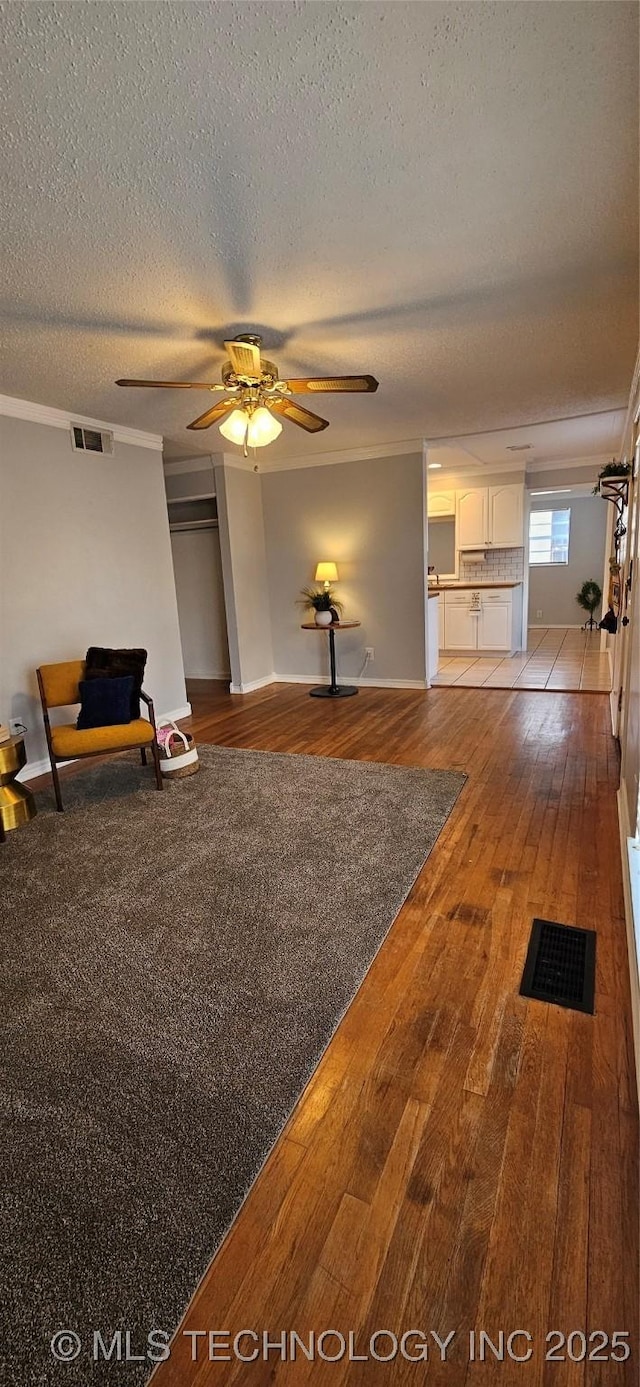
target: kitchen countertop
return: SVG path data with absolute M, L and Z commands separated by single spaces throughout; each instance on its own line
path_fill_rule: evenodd
M 522 580 L 515 581 L 478 581 L 474 582 L 462 581 L 459 582 L 455 581 L 436 584 L 429 584 L 428 590 L 430 595 L 436 595 L 440 592 L 450 590 L 465 590 L 492 589 L 512 589 L 522 585 Z

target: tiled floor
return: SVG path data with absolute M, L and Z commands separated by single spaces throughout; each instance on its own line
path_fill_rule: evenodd
M 600 632 L 586 632 L 569 628 L 551 629 L 529 629 L 527 651 L 508 658 L 441 657 L 437 676 L 431 682 L 438 685 L 524 689 L 540 689 L 570 691 L 609 691 L 611 687 L 611 672 L 609 655 L 600 651 Z

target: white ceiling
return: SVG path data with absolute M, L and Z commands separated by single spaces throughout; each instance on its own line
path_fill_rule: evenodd
M 289 424 L 271 450 L 274 458 L 419 438 L 452 436 L 623 407 L 626 402 L 637 342 L 637 6 L 626 2 L 384 3 L 251 3 L 19 3 L 0 5 L 6 45 L 0 115 L 8 147 L 5 194 L 5 347 L 0 390 L 104 420 L 163 433 L 174 442 L 173 456 L 221 446 L 218 432 L 194 437 L 184 427 L 203 407 L 200 393 L 119 391 L 117 376 L 216 380 L 224 336 L 243 327 L 260 330 L 283 374 L 374 372 L 381 382 L 377 396 L 325 397 L 330 430 L 313 439 Z

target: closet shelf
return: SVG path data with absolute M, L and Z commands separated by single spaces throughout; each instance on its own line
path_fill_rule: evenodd
M 166 498 L 168 506 L 188 502 L 208 500 L 216 500 L 216 492 L 208 492 L 189 495 L 174 496 Z

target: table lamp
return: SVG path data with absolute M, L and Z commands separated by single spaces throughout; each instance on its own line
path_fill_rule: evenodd
M 338 572 L 336 564 L 333 562 L 322 561 L 317 564 L 315 575 L 315 582 L 323 582 L 324 590 L 329 591 L 332 583 L 338 581 Z

